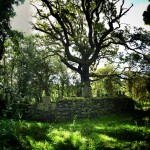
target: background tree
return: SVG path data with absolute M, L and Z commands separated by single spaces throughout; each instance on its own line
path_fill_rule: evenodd
M 56 0 L 52 1 L 44 0 L 37 0 L 32 2 L 37 11 L 37 15 L 35 16 L 37 21 L 34 25 L 35 29 L 42 32 L 46 34 L 49 41 L 50 46 L 54 45 L 56 47 L 52 52 L 58 55 L 63 63 L 69 68 L 79 73 L 81 78 L 84 89 L 86 89 L 90 86 L 91 66 L 95 66 L 102 58 L 107 58 L 117 53 L 116 49 L 116 45 L 124 45 L 128 48 L 127 43 L 130 40 L 123 36 L 127 30 L 122 30 L 121 27 L 120 19 L 129 11 L 132 6 L 128 8 L 124 8 L 124 0 L 122 0 L 118 11 L 116 5 L 120 2 L 117 0 L 112 1 L 106 0 L 97 0 L 89 1 L 85 0 L 79 1 L 74 1 L 66 0 L 68 1 Z M 90 89 L 86 96 L 90 96 Z
M 98 94 L 97 91 L 101 92 L 99 94 L 99 96 L 115 96 L 121 89 L 121 84 L 122 86 L 120 78 L 117 76 L 116 75 L 120 73 L 116 71 L 116 67 L 113 66 L 108 64 L 104 67 L 100 69 L 98 69 L 97 68 L 96 73 L 98 77 L 102 76 L 100 77 L 102 78 L 97 80 L 95 77 L 96 80 L 95 81 L 97 81 L 92 83 L 92 87 L 93 95 L 94 95 Z M 115 75 L 112 75 L 113 74 Z M 93 79 L 94 80 L 94 77 Z
M 122 85 L 124 88 L 125 94 L 129 97 L 130 97 L 135 100 L 137 104 L 141 104 L 136 106 L 139 106 L 137 107 L 145 106 L 146 103 L 149 104 L 150 93 L 148 92 L 147 87 L 147 75 L 146 77 L 143 73 L 143 75 L 140 75 L 142 74 L 134 71 L 128 71 L 125 73 L 127 77 L 127 73 L 128 74 L 128 78 L 126 80 L 122 80 Z
M 8 47 L 6 47 L 7 51 L 7 55 L 8 55 L 10 59 L 7 63 L 8 66 L 5 65 L 5 67 L 8 71 L 6 72 L 10 71 L 11 77 L 12 78 L 8 77 L 7 78 L 8 83 L 11 80 L 11 85 L 12 85 L 11 89 L 16 89 L 16 91 L 12 93 L 14 94 L 11 99 L 16 99 L 14 98 L 20 96 L 20 98 L 24 98 L 25 96 L 29 96 L 31 101 L 32 98 L 35 98 L 39 101 L 42 96 L 43 91 L 45 95 L 49 96 L 50 80 L 49 81 L 50 76 L 56 73 L 56 69 L 54 72 L 54 67 L 52 65 L 51 59 L 42 59 L 45 57 L 46 49 L 43 54 L 43 49 L 38 40 L 34 37 L 25 37 L 23 38 L 19 38 L 19 43 L 16 47 L 16 43 L 15 46 L 11 40 L 8 41 Z M 12 63 L 13 65 L 13 70 L 10 68 Z M 37 47 L 40 45 L 40 48 Z
M 143 12 L 143 19 L 146 25 L 150 25 L 150 4 L 149 4 L 146 11 Z M 150 3 L 150 0 L 149 1 Z
M 44 45 L 40 39 L 34 36 L 25 36 L 21 37 L 16 35 L 15 39 L 9 39 L 5 42 L 5 46 L 6 52 L 2 60 L 2 64 L 3 66 L 0 78 L 2 82 L 1 83 L 1 87 L 0 93 L 5 101 L 5 103 L 18 103 L 25 100 L 28 103 L 32 102 L 33 100 L 38 102 L 41 101 L 42 96 L 49 96 L 52 100 L 56 100 L 57 97 L 70 96 L 75 95 L 76 89 L 74 82 L 78 79 L 76 79 L 71 76 L 76 76 L 72 73 L 69 73 L 65 65 L 61 63 L 57 56 L 50 57 L 51 55 L 48 50 Z M 12 42 L 16 40 L 16 43 Z
M 10 19 L 15 16 L 15 14 L 14 10 L 13 5 L 18 5 L 24 2 L 24 0 L 0 0 L 0 8 L 1 12 L 0 19 L 0 61 L 2 58 L 2 56 L 4 52 L 4 43 L 5 41 L 8 37 L 9 36 L 13 34 L 13 32 L 11 32 Z
M 136 71 L 138 75 L 146 79 L 147 82 L 147 90 L 150 91 L 150 87 L 148 85 L 150 85 L 150 32 L 148 31 L 143 30 L 145 29 L 139 28 L 135 28 L 135 33 L 131 36 L 133 36 L 133 40 L 135 41 L 136 45 L 140 45 L 141 52 L 142 50 L 143 52 L 142 54 L 139 50 L 138 52 L 136 51 L 132 53 L 130 53 L 127 57 L 126 55 L 127 60 L 130 65 L 130 66 L 135 73 Z
M 124 58 L 123 58 L 126 65 L 126 69 L 124 71 L 123 75 L 125 80 L 122 82 L 124 86 L 125 92 L 126 90 L 126 95 L 132 98 L 138 102 L 139 103 L 143 105 L 144 103 L 149 101 L 149 97 L 150 81 L 150 47 L 149 49 L 150 45 L 149 38 L 150 40 L 150 35 L 148 31 L 144 31 L 144 29 L 140 28 L 135 28 L 135 30 L 133 34 L 132 33 L 133 40 L 135 40 L 136 45 L 140 45 L 140 49 L 138 51 L 134 51 L 127 54 L 126 54 Z M 145 53 L 140 53 L 143 51 Z

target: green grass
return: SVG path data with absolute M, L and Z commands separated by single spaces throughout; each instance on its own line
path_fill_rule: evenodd
M 97 119 L 90 119 L 78 120 L 74 119 L 72 122 L 64 123 L 52 123 L 30 122 L 24 121 L 2 120 L 0 122 L 0 149 L 9 150 L 15 150 L 19 149 L 20 150 L 26 149 L 31 150 L 29 149 L 38 150 L 91 150 L 112 149 L 116 149 L 135 150 L 135 149 L 139 150 L 143 150 L 150 149 L 149 140 L 150 142 L 150 137 L 149 118 L 147 117 L 144 118 L 142 124 L 138 124 L 138 120 L 133 120 L 134 115 L 125 115 L 109 115 L 100 117 Z

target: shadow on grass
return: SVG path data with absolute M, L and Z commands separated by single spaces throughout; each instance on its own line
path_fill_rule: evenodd
M 149 142 L 150 140 L 150 129 L 145 126 L 138 126 L 135 121 L 131 116 L 114 115 L 106 116 L 97 119 L 74 120 L 69 123 L 51 123 L 29 122 L 24 121 L 12 123 L 7 127 L 4 127 L 10 122 L 4 122 L 2 128 L 5 130 L 2 130 L 2 135 L 0 135 L 0 139 L 1 137 L 5 143 L 9 142 L 9 146 L 13 149 L 27 149 L 35 149 L 62 150 L 76 150 L 80 149 L 84 150 L 89 149 L 93 150 L 104 149 L 133 149 L 143 149 L 145 150 L 150 148 Z M 13 143 L 15 143 L 14 139 L 19 143 L 14 147 Z M 11 137 L 9 136 L 14 135 Z
M 74 131 L 75 131 L 79 130 L 82 136 L 83 136 L 87 138 L 93 139 L 97 148 L 114 149 L 121 149 L 126 147 L 127 148 L 132 149 L 131 146 L 134 149 L 139 148 L 149 149 L 150 147 L 149 143 L 150 139 L 150 129 L 145 126 L 145 122 L 142 126 L 139 127 L 132 118 L 125 120 L 124 121 L 125 118 L 124 117 L 121 119 L 116 118 L 116 121 L 114 118 L 114 120 L 108 117 L 107 119 L 103 120 L 90 121 L 84 122 L 78 124 L 78 123 L 73 127 Z
M 20 125 L 20 129 L 18 130 L 20 130 L 20 134 L 24 136 L 28 136 L 35 140 L 35 141 L 39 141 L 48 140 L 46 135 L 48 131 L 48 130 L 50 127 L 50 125 L 43 123 L 35 122 L 33 123 L 23 123 Z

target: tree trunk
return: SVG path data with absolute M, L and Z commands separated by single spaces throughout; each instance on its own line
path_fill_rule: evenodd
M 89 66 L 88 65 L 84 65 L 82 69 L 82 71 L 80 75 L 81 77 L 82 91 L 82 97 L 87 97 L 85 98 L 90 97 L 91 97 L 91 89 L 89 75 Z
M 49 88 L 46 84 L 44 88 L 45 94 L 45 96 L 50 96 L 49 92 Z
M 64 81 L 62 79 L 61 84 L 61 95 L 62 99 L 64 96 L 64 92 L 65 88 L 64 85 Z
M 129 96 L 132 97 L 132 89 L 133 83 L 132 79 L 129 79 L 128 82 L 128 84 Z

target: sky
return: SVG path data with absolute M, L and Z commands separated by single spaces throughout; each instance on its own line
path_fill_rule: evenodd
M 143 17 L 142 15 L 145 10 L 146 10 L 149 3 L 148 0 L 125 0 L 126 4 L 126 6 L 130 6 L 133 3 L 134 6 L 133 6 L 127 14 L 128 15 L 123 16 L 122 21 L 123 22 L 130 24 L 132 26 L 142 27 L 149 31 L 150 31 L 150 26 L 144 24 Z
M 148 4 L 148 0 L 125 0 L 130 2 L 133 1 L 131 2 L 138 5 L 141 4 Z
M 146 10 L 149 3 L 148 0 L 125 0 L 125 6 L 129 7 L 131 4 L 132 2 L 134 5 L 128 13 L 124 16 L 123 17 L 121 21 L 124 23 L 130 24 L 132 26 L 142 27 L 149 31 L 150 31 L 150 26 L 146 25 L 144 25 L 143 19 L 142 15 L 145 10 Z M 15 29 L 26 33 L 29 34 L 31 33 L 31 27 L 32 29 L 30 22 L 31 24 L 32 18 L 32 13 L 29 0 L 25 0 L 25 2 L 24 4 L 17 7 L 15 7 L 16 15 L 12 20 L 11 24 L 13 29 Z
M 31 33 L 31 29 L 32 13 L 30 5 L 30 0 L 25 0 L 24 4 L 17 6 L 19 7 L 15 6 L 14 7 L 16 14 L 16 16 L 12 19 L 11 24 L 13 29 L 21 31 L 26 33 L 29 34 Z

